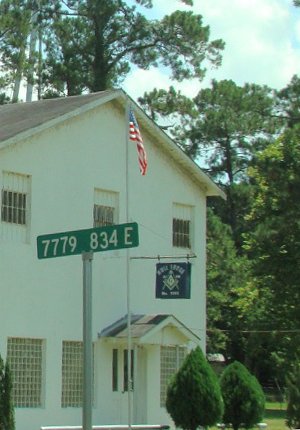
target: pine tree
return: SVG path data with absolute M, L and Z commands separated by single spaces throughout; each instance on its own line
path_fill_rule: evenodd
M 204 427 L 213 425 L 222 417 L 223 405 L 220 389 L 216 375 L 206 360 L 200 348 L 193 349 L 185 360 L 183 364 L 168 386 L 166 406 L 168 412 L 171 416 L 176 426 L 188 430 L 195 430 L 200 426 Z

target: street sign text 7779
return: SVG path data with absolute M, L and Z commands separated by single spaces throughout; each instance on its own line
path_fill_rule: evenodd
M 126 223 L 117 225 L 107 226 L 81 230 L 42 235 L 37 237 L 37 250 L 39 259 L 67 256 L 81 254 L 87 252 L 100 252 L 119 249 L 136 247 L 139 245 L 138 228 L 137 223 Z

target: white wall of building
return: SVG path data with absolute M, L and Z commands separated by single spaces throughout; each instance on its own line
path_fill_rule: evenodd
M 33 430 L 42 425 L 81 423 L 81 408 L 60 408 L 61 380 L 61 349 L 63 340 L 80 340 L 82 336 L 82 262 L 80 256 L 65 257 L 42 260 L 37 260 L 36 239 L 38 235 L 93 227 L 94 188 L 119 192 L 119 223 L 126 222 L 126 139 L 127 125 L 124 114 L 110 103 L 35 135 L 15 145 L 2 149 L 0 156 L 0 182 L 2 178 L 2 172 L 9 171 L 31 176 L 31 223 L 28 243 L 22 243 L 13 237 L 1 237 L 0 244 L 1 297 L 0 304 L 0 352 L 5 358 L 7 337 L 31 337 L 45 340 L 46 371 L 44 407 L 35 409 L 16 409 L 17 430 Z M 129 142 L 129 221 L 137 221 L 139 228 L 140 246 L 129 251 L 131 257 L 152 256 L 173 256 L 176 262 L 176 256 L 185 254 L 186 250 L 172 248 L 172 206 L 174 202 L 194 206 L 194 240 L 192 250 L 198 257 L 190 260 L 192 264 L 191 300 L 155 300 L 155 260 L 130 259 L 130 284 L 131 312 L 139 314 L 172 314 L 199 337 L 203 348 L 205 344 L 205 196 L 199 188 L 159 147 L 159 142 L 142 130 L 149 166 L 147 175 L 143 178 L 139 173 L 135 143 Z M 102 329 L 127 313 L 126 250 L 95 253 L 93 263 L 93 339 L 96 343 L 95 391 L 94 423 L 101 424 L 123 419 L 127 412 L 121 397 L 127 394 L 111 393 L 111 345 L 103 346 L 96 336 Z M 169 419 L 164 410 L 159 408 L 159 345 L 146 346 L 148 355 L 145 363 L 147 387 L 145 394 L 147 401 L 147 420 L 164 423 Z

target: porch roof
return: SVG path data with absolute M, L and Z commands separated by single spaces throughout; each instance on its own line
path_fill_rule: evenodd
M 165 329 L 172 329 L 177 336 L 184 338 L 186 342 L 191 341 L 198 344 L 200 340 L 200 338 L 174 316 L 170 314 L 155 314 L 153 315 L 131 315 L 130 333 L 132 340 L 136 343 L 152 343 L 153 337 L 161 332 Z M 121 318 L 102 330 L 98 335 L 99 338 L 109 338 L 125 342 L 128 337 L 128 318 L 126 314 L 125 316 Z

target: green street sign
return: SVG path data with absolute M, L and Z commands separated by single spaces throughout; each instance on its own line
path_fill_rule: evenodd
M 137 223 L 126 223 L 123 224 L 73 231 L 42 235 L 37 237 L 37 250 L 38 258 L 41 259 L 75 255 L 82 254 L 86 252 L 100 252 L 135 247 L 139 246 L 138 227 Z

